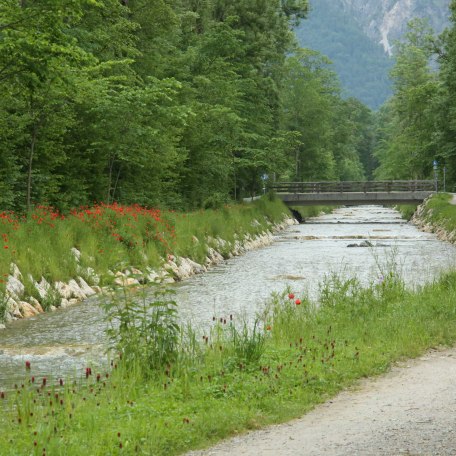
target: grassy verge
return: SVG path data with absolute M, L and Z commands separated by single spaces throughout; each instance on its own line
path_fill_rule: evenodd
M 76 209 L 67 214 L 62 214 L 50 207 L 41 206 L 26 217 L 11 213 L 0 213 L 0 323 L 3 315 L 5 289 L 12 263 L 17 265 L 22 274 L 22 280 L 25 290 L 20 297 L 24 302 L 33 297 L 41 302 L 44 308 L 52 304 L 59 306 L 60 296 L 55 296 L 54 302 L 43 301 L 35 284 L 43 278 L 52 284 L 58 281 L 65 282 L 78 276 L 82 277 L 90 284 L 101 279 L 100 286 L 113 282 L 109 271 L 120 271 L 128 267 L 158 269 L 170 254 L 188 258 L 204 263 L 209 247 L 220 249 L 217 238 L 227 241 L 223 255 L 227 254 L 234 240 L 242 241 L 248 236 L 255 236 L 271 228 L 272 224 L 281 221 L 289 210 L 278 200 L 265 198 L 250 204 L 224 207 L 217 210 L 208 210 L 191 213 L 180 213 L 143 208 L 139 206 L 101 205 Z M 71 249 L 81 252 L 75 255 Z
M 450 204 L 451 195 L 447 194 L 438 194 L 429 199 L 423 207 L 419 215 L 420 219 L 436 227 L 442 228 L 448 233 L 456 233 L 456 206 Z
M 159 300 L 160 290 L 154 302 L 127 299 L 123 305 L 107 304 L 110 314 L 121 318 L 123 325 L 111 335 L 122 358 L 113 361 L 113 368 L 108 372 L 86 372 L 86 378 L 73 384 L 49 379 L 33 378 L 33 366 L 24 366 L 24 385 L 0 395 L 0 455 L 94 455 L 139 454 L 170 455 L 179 454 L 189 449 L 206 446 L 224 437 L 298 416 L 360 378 L 385 372 L 392 363 L 402 358 L 418 356 L 430 347 L 455 344 L 456 339 L 456 273 L 449 274 L 416 292 L 408 291 L 392 274 L 364 289 L 354 280 L 342 281 L 334 276 L 323 285 L 318 308 L 305 297 L 288 294 L 273 297 L 253 329 L 227 317 L 216 320 L 201 338 L 190 331 L 185 334 L 173 325 L 173 303 Z

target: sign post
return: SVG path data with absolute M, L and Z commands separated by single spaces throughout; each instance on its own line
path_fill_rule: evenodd
M 261 178 L 263 182 L 263 194 L 266 194 L 266 181 L 268 180 L 269 176 L 267 174 L 263 174 L 261 177 Z
M 437 173 L 438 169 L 438 162 L 439 161 L 435 160 L 433 162 L 434 178 L 435 186 L 435 190 L 438 194 L 438 177 Z

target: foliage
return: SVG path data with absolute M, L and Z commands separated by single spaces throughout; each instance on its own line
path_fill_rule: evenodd
M 318 53 L 307 49 L 301 49 L 288 59 L 285 66 L 285 86 L 282 97 L 284 109 L 283 122 L 283 130 L 295 133 L 295 141 L 289 145 L 288 160 L 294 166 L 289 168 L 282 174 L 286 179 L 294 181 L 309 180 L 362 180 L 366 173 L 372 172 L 369 160 L 365 157 L 370 156 L 373 144 L 371 139 L 372 121 L 369 110 L 354 99 L 341 100 L 338 81 L 331 69 L 329 60 Z
M 365 174 L 359 160 L 359 132 L 364 129 L 365 121 L 357 115 L 359 107 L 341 100 L 335 77 L 316 54 L 297 50 L 291 27 L 307 17 L 307 0 L 189 2 L 157 0 L 104 1 L 38 0 L 34 2 L 7 0 L 0 13 L 0 125 L 3 133 L 0 148 L 0 208 L 31 213 L 35 204 L 47 204 L 65 210 L 95 202 L 131 204 L 180 209 L 195 209 L 262 193 L 264 174 L 272 179 L 292 176 L 295 169 L 294 153 L 299 148 L 302 178 L 357 178 Z M 296 101 L 290 85 L 292 81 L 302 108 L 294 120 L 287 114 L 295 109 Z
M 410 23 L 406 41 L 397 45 L 396 63 L 391 73 L 394 83 L 395 94 L 388 105 L 384 108 L 386 123 L 382 125 L 384 138 L 377 148 L 376 154 L 381 166 L 374 172 L 379 179 L 425 179 L 431 176 L 436 146 L 433 134 L 436 128 L 436 97 L 439 91 L 439 85 L 436 73 L 431 66 L 433 36 L 431 31 L 423 21 L 416 20 Z
M 180 330 L 176 317 L 176 304 L 169 296 L 171 291 L 158 284 L 148 294 L 144 288 L 140 294 L 135 296 L 129 289 L 124 287 L 118 290 L 114 289 L 111 294 L 112 298 L 104 302 L 104 309 L 109 326 L 107 330 L 107 334 L 110 340 L 113 353 L 119 353 L 126 369 L 130 370 L 137 369 L 144 376 L 154 375 L 165 366 L 170 365 L 176 361 Z
M 424 20 L 413 20 L 409 26 L 409 32 L 402 43 L 398 43 L 396 62 L 392 74 L 394 85 L 394 96 L 382 109 L 379 115 L 375 154 L 380 164 L 375 173 L 376 177 L 386 179 L 408 179 L 412 178 L 429 179 L 436 177 L 441 183 L 445 175 L 447 189 L 453 189 L 456 181 L 456 158 L 454 136 L 454 111 L 456 87 L 454 83 L 456 71 L 455 59 L 456 51 L 455 42 L 456 5 L 453 0 L 450 5 L 450 27 L 437 38 Z

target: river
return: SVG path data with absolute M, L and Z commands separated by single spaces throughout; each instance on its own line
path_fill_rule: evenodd
M 340 208 L 330 214 L 317 217 L 278 234 L 270 246 L 224 262 L 203 275 L 197 276 L 174 286 L 181 321 L 190 322 L 202 330 L 211 323 L 213 317 L 226 317 L 230 315 L 250 319 L 260 310 L 273 291 L 280 292 L 288 287 L 297 294 L 305 291 L 315 298 L 318 294 L 319 285 L 331 272 L 346 277 L 356 276 L 364 285 L 376 281 L 393 266 L 409 286 L 416 286 L 430 281 L 444 271 L 456 266 L 456 247 L 438 240 L 431 234 L 420 232 L 417 228 L 403 220 L 395 210 L 378 206 L 361 206 L 350 208 Z M 23 378 L 26 360 L 31 361 L 33 376 L 47 375 L 56 379 L 62 376 L 82 374 L 85 366 L 101 359 L 105 344 L 103 314 L 98 303 L 98 296 L 73 307 L 10 323 L 6 330 L 0 331 L 0 389 L 9 387 Z M 351 244 L 359 244 L 368 239 L 373 247 L 347 247 Z

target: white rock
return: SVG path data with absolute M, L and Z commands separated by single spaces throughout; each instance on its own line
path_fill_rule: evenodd
M 38 293 L 41 299 L 45 299 L 48 293 L 48 291 L 42 287 L 39 283 L 35 282 L 34 281 L 34 286 Z
M 16 297 L 20 297 L 24 294 L 25 289 L 24 285 L 17 279 L 15 277 L 10 275 L 7 280 L 6 289 L 7 293 L 11 296 Z
M 22 277 L 22 275 L 18 267 L 15 263 L 11 263 L 10 268 L 10 269 L 12 276 L 18 280 L 20 280 Z
M 144 275 L 142 271 L 136 268 L 131 267 L 133 268 L 131 268 L 131 273 L 135 276 L 139 277 L 143 277 Z
M 176 276 L 181 280 L 187 279 L 188 278 L 193 275 L 193 269 L 191 265 L 187 260 L 186 258 L 181 258 L 180 260 L 180 264 L 177 269 Z
M 69 306 L 69 300 L 65 298 L 62 298 L 60 304 L 59 308 L 65 308 Z M 51 311 L 52 310 L 55 310 L 55 307 L 53 306 L 51 306 Z M 54 309 L 52 309 L 52 307 L 54 307 Z
M 200 264 L 195 262 L 192 260 L 188 258 L 186 259 L 188 263 L 192 268 L 193 273 L 196 274 L 201 274 L 207 271 L 206 267 Z
M 86 294 L 83 291 L 77 282 L 73 279 L 72 279 L 68 282 L 68 286 L 71 290 L 71 297 L 73 297 L 81 301 L 87 298 Z
M 177 276 L 178 276 L 179 272 L 179 268 L 178 267 L 174 261 L 169 260 L 164 266 L 165 270 L 172 273 Z
M 39 301 L 32 297 L 30 297 L 29 300 L 30 304 L 40 313 L 44 313 L 44 311 Z
M 95 293 L 97 294 L 102 293 L 102 290 L 100 286 L 96 285 L 95 285 L 91 287 L 94 292 Z
M 23 318 L 27 318 L 35 316 L 39 314 L 39 312 L 30 304 L 26 302 L 22 301 L 18 303 L 18 305 L 20 313 L 22 314 Z
M 87 283 L 82 277 L 78 277 L 77 279 L 79 283 L 80 287 L 84 294 L 88 297 L 93 295 L 96 294 L 96 293 L 93 288 L 90 287 Z
M 70 306 L 77 304 L 81 301 L 75 298 L 73 298 L 68 301 Z
M 0 330 L 2 330 L 6 329 L 6 326 L 4 324 L 0 323 Z
M 63 282 L 57 281 L 54 285 L 55 290 L 56 290 L 62 298 L 69 299 L 72 297 L 72 290 L 69 286 L 69 285 Z
M 89 280 L 95 284 L 95 285 L 99 285 L 100 281 L 100 279 L 99 275 L 95 273 L 95 270 L 91 267 L 83 268 L 79 266 L 77 268 L 78 274 L 82 275 L 91 279 Z M 108 274 L 114 276 L 114 274 L 112 271 L 108 270 Z
M 210 247 L 208 249 L 208 255 L 212 264 L 217 264 L 223 261 L 224 260 L 222 255 L 214 249 Z
M 19 304 L 16 302 L 14 302 L 13 306 L 10 312 L 12 316 L 16 318 L 17 319 L 19 319 L 23 318 L 22 313 L 21 315 Z
M 127 287 L 127 286 L 140 285 L 139 281 L 136 279 L 130 277 L 126 277 L 118 276 L 114 281 L 115 284 L 120 286 Z
M 79 264 L 81 256 L 81 252 L 77 249 L 74 246 L 72 249 L 71 247 L 71 252 L 73 255 L 77 263 L 78 262 Z
M 150 268 L 148 268 L 146 269 L 147 273 L 147 280 L 150 282 L 158 282 L 160 278 L 159 274 L 155 271 Z
M 49 282 L 43 277 L 42 277 L 39 284 L 48 291 L 51 289 L 51 286 Z

